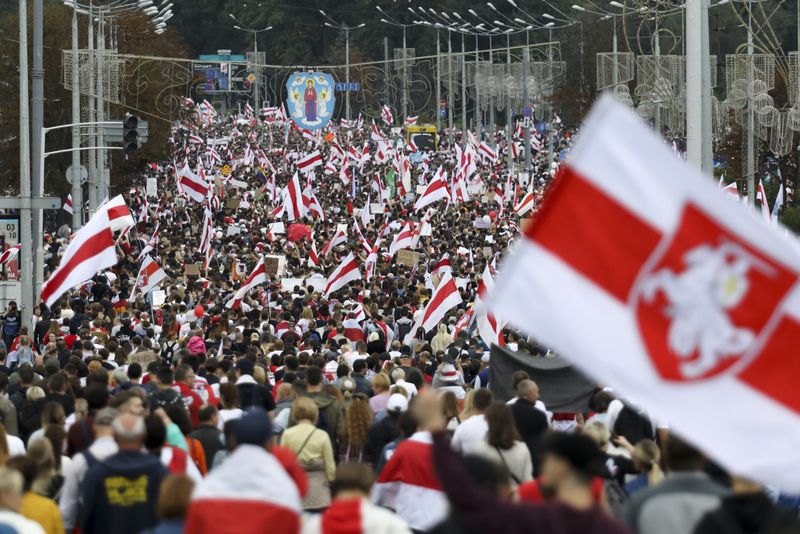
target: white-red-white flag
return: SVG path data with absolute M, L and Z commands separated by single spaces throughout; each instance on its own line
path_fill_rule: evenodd
M 331 239 L 321 251 L 321 256 L 325 257 L 336 247 L 347 242 L 347 238 L 346 229 L 337 228 L 334 235 Z
M 109 224 L 112 232 L 122 231 L 135 225 L 133 217 L 122 195 L 117 195 L 98 207 L 98 212 L 102 211 L 106 213 L 108 218 Z
M 415 125 L 418 123 L 418 116 L 410 116 L 405 118 L 404 123 L 406 126 Z
M 322 296 L 327 299 L 330 294 L 344 287 L 348 284 L 361 278 L 361 274 L 358 265 L 357 261 L 352 251 L 344 258 L 340 264 L 329 276 Z
M 69 193 L 66 199 L 62 208 L 65 211 L 70 214 L 74 214 L 72 199 L 71 193 L 70 195 Z
M 535 199 L 533 191 L 528 191 L 523 197 L 514 207 L 514 211 L 520 216 L 525 215 L 528 211 L 532 210 L 535 205 Z
M 283 209 L 282 214 L 287 216 L 290 221 L 301 219 L 306 213 L 305 206 L 302 197 L 302 191 L 297 173 L 295 173 L 291 179 L 281 192 L 282 205 Z
M 384 105 L 381 110 L 381 117 L 385 124 L 389 125 L 389 126 L 393 125 L 394 121 L 393 115 L 391 109 L 388 105 Z
M 314 168 L 323 164 L 323 159 L 321 154 L 319 150 L 315 150 L 315 151 L 309 154 L 298 160 L 296 164 L 299 172 L 306 173 L 310 171 Z
M 232 309 L 237 309 L 241 304 L 242 300 L 251 289 L 267 281 L 264 259 L 261 257 L 253 270 L 234 295 L 232 299 L 225 303 L 225 307 Z
M 394 256 L 398 250 L 410 248 L 413 242 L 413 229 L 410 223 L 408 221 L 395 236 L 389 248 L 389 255 Z
M 410 340 L 419 327 L 423 328 L 425 332 L 429 332 L 444 319 L 448 311 L 462 303 L 462 299 L 454 280 L 449 273 L 444 273 L 419 319 L 409 333 L 406 339 Z
M 196 202 L 202 202 L 208 196 L 209 190 L 209 185 L 204 172 L 201 165 L 198 174 L 193 173 L 186 162 L 178 174 L 178 185 L 180 190 L 190 198 Z
M 488 143 L 484 141 L 479 145 L 478 150 L 478 154 L 485 159 L 493 163 L 497 160 L 497 153 Z
M 478 291 L 473 309 L 476 310 L 476 323 L 478 334 L 489 347 L 493 344 L 501 346 L 505 345 L 502 333 L 503 327 L 503 323 L 496 317 L 494 313 L 486 309 L 484 305 L 484 300 L 486 296 L 494 287 L 493 270 L 494 272 L 494 261 L 487 262 L 479 284 Z
M 758 189 L 757 191 L 756 200 L 760 205 L 760 211 L 763 218 L 767 221 L 771 221 L 771 216 L 767 198 L 765 190 L 763 183 L 761 179 L 759 179 Z
M 452 274 L 452 268 L 449 254 L 445 253 L 442 257 L 433 267 L 430 272 L 431 276 L 436 276 L 440 278 L 446 273 Z
M 419 211 L 431 204 L 440 200 L 445 199 L 450 200 L 450 195 L 448 189 L 447 178 L 447 173 L 443 171 L 440 167 L 433 179 L 427 185 L 424 192 L 416 201 L 414 207 L 415 211 Z
M 798 364 L 793 352 L 800 332 L 800 253 L 795 243 L 761 219 L 719 193 L 717 185 L 673 155 L 660 138 L 632 112 L 611 97 L 602 97 L 588 118 L 543 207 L 504 262 L 487 301 L 489 309 L 562 354 L 599 383 L 607 384 L 702 450 L 733 473 L 792 492 L 800 491 L 796 468 L 800 460 L 800 391 L 796 383 Z M 779 439 L 766 439 L 776 429 L 781 429 Z
M 96 273 L 116 264 L 117 258 L 111 225 L 109 219 L 109 210 L 98 210 L 88 223 L 75 234 L 66 249 L 59 265 L 42 287 L 41 300 L 50 307 L 66 292 L 72 288 L 92 278 Z
M 165 271 L 147 254 L 143 260 L 138 273 L 134 288 L 133 293 L 140 291 L 145 294 L 150 293 L 161 281 L 167 277 Z
M 18 244 L 11 246 L 5 250 L 0 254 L 0 266 L 8 263 L 15 258 L 16 258 L 21 248 L 22 244 Z

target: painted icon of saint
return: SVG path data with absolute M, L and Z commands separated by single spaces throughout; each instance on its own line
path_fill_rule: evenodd
M 315 86 L 314 81 L 309 79 L 306 83 L 306 88 L 304 93 L 305 111 L 306 120 L 309 122 L 315 122 L 317 119 L 317 92 Z

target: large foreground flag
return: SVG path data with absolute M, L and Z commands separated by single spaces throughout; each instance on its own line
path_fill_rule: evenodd
M 267 281 L 265 266 L 263 257 L 259 259 L 259 260 L 254 269 L 235 294 L 233 298 L 226 303 L 225 307 L 232 309 L 237 309 L 241 304 L 241 302 L 246 294 L 253 288 Z
M 72 288 L 92 278 L 96 273 L 116 264 L 117 260 L 115 245 L 109 220 L 109 210 L 99 209 L 84 227 L 78 231 L 68 245 L 59 265 L 42 287 L 41 299 L 49 308 L 66 292 Z
M 795 341 L 800 337 L 800 248 L 761 219 L 719 193 L 716 184 L 675 157 L 649 127 L 611 97 L 604 97 L 590 114 L 576 144 L 533 223 L 503 265 L 487 303 L 492 311 L 561 353 L 598 382 L 614 386 L 625 398 L 643 407 L 734 473 L 793 492 L 800 491 L 796 467 L 800 462 L 800 392 L 795 383 L 800 367 Z

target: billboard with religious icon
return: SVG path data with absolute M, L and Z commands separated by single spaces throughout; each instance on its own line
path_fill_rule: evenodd
M 335 100 L 334 92 L 335 84 L 331 74 L 319 72 L 296 72 L 290 76 L 287 82 L 287 108 L 292 119 L 299 128 L 314 130 L 324 127 L 333 115 Z

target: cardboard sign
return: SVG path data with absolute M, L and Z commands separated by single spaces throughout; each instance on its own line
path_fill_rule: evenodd
M 286 259 L 284 255 L 265 255 L 264 257 L 265 273 L 272 279 L 285 275 L 286 269 Z
M 227 198 L 225 202 L 225 208 L 229 209 L 236 210 L 239 208 L 240 202 L 240 198 Z
M 152 301 L 152 306 L 156 308 L 160 307 L 165 303 L 166 299 L 166 290 L 154 290 L 151 295 Z
M 229 179 L 229 184 L 233 186 L 242 189 L 247 188 L 250 186 L 246 182 L 239 180 L 235 179 L 231 179 L 230 181 Z
M 380 214 L 384 213 L 384 205 L 381 203 L 371 203 L 370 206 L 370 212 L 373 214 Z
M 418 262 L 420 254 L 417 252 L 406 249 L 403 249 L 397 252 L 397 264 L 400 265 L 413 266 Z
M 240 227 L 231 225 L 229 227 L 228 225 L 226 232 L 226 236 L 238 235 L 240 234 L 242 230 Z
M 157 190 L 157 178 L 147 178 L 146 187 L 146 195 L 149 197 L 155 197 L 158 195 Z
M 486 229 L 491 227 L 491 220 L 490 222 L 486 222 L 483 218 L 484 217 L 479 217 L 475 219 L 473 223 L 473 227 L 479 229 Z
M 274 222 L 276 223 L 271 223 L 269 226 L 269 232 L 273 234 L 273 235 L 278 234 L 284 234 L 285 232 L 285 226 L 284 222 Z
M 188 276 L 199 276 L 201 272 L 202 264 L 185 264 L 184 269 L 184 274 Z

